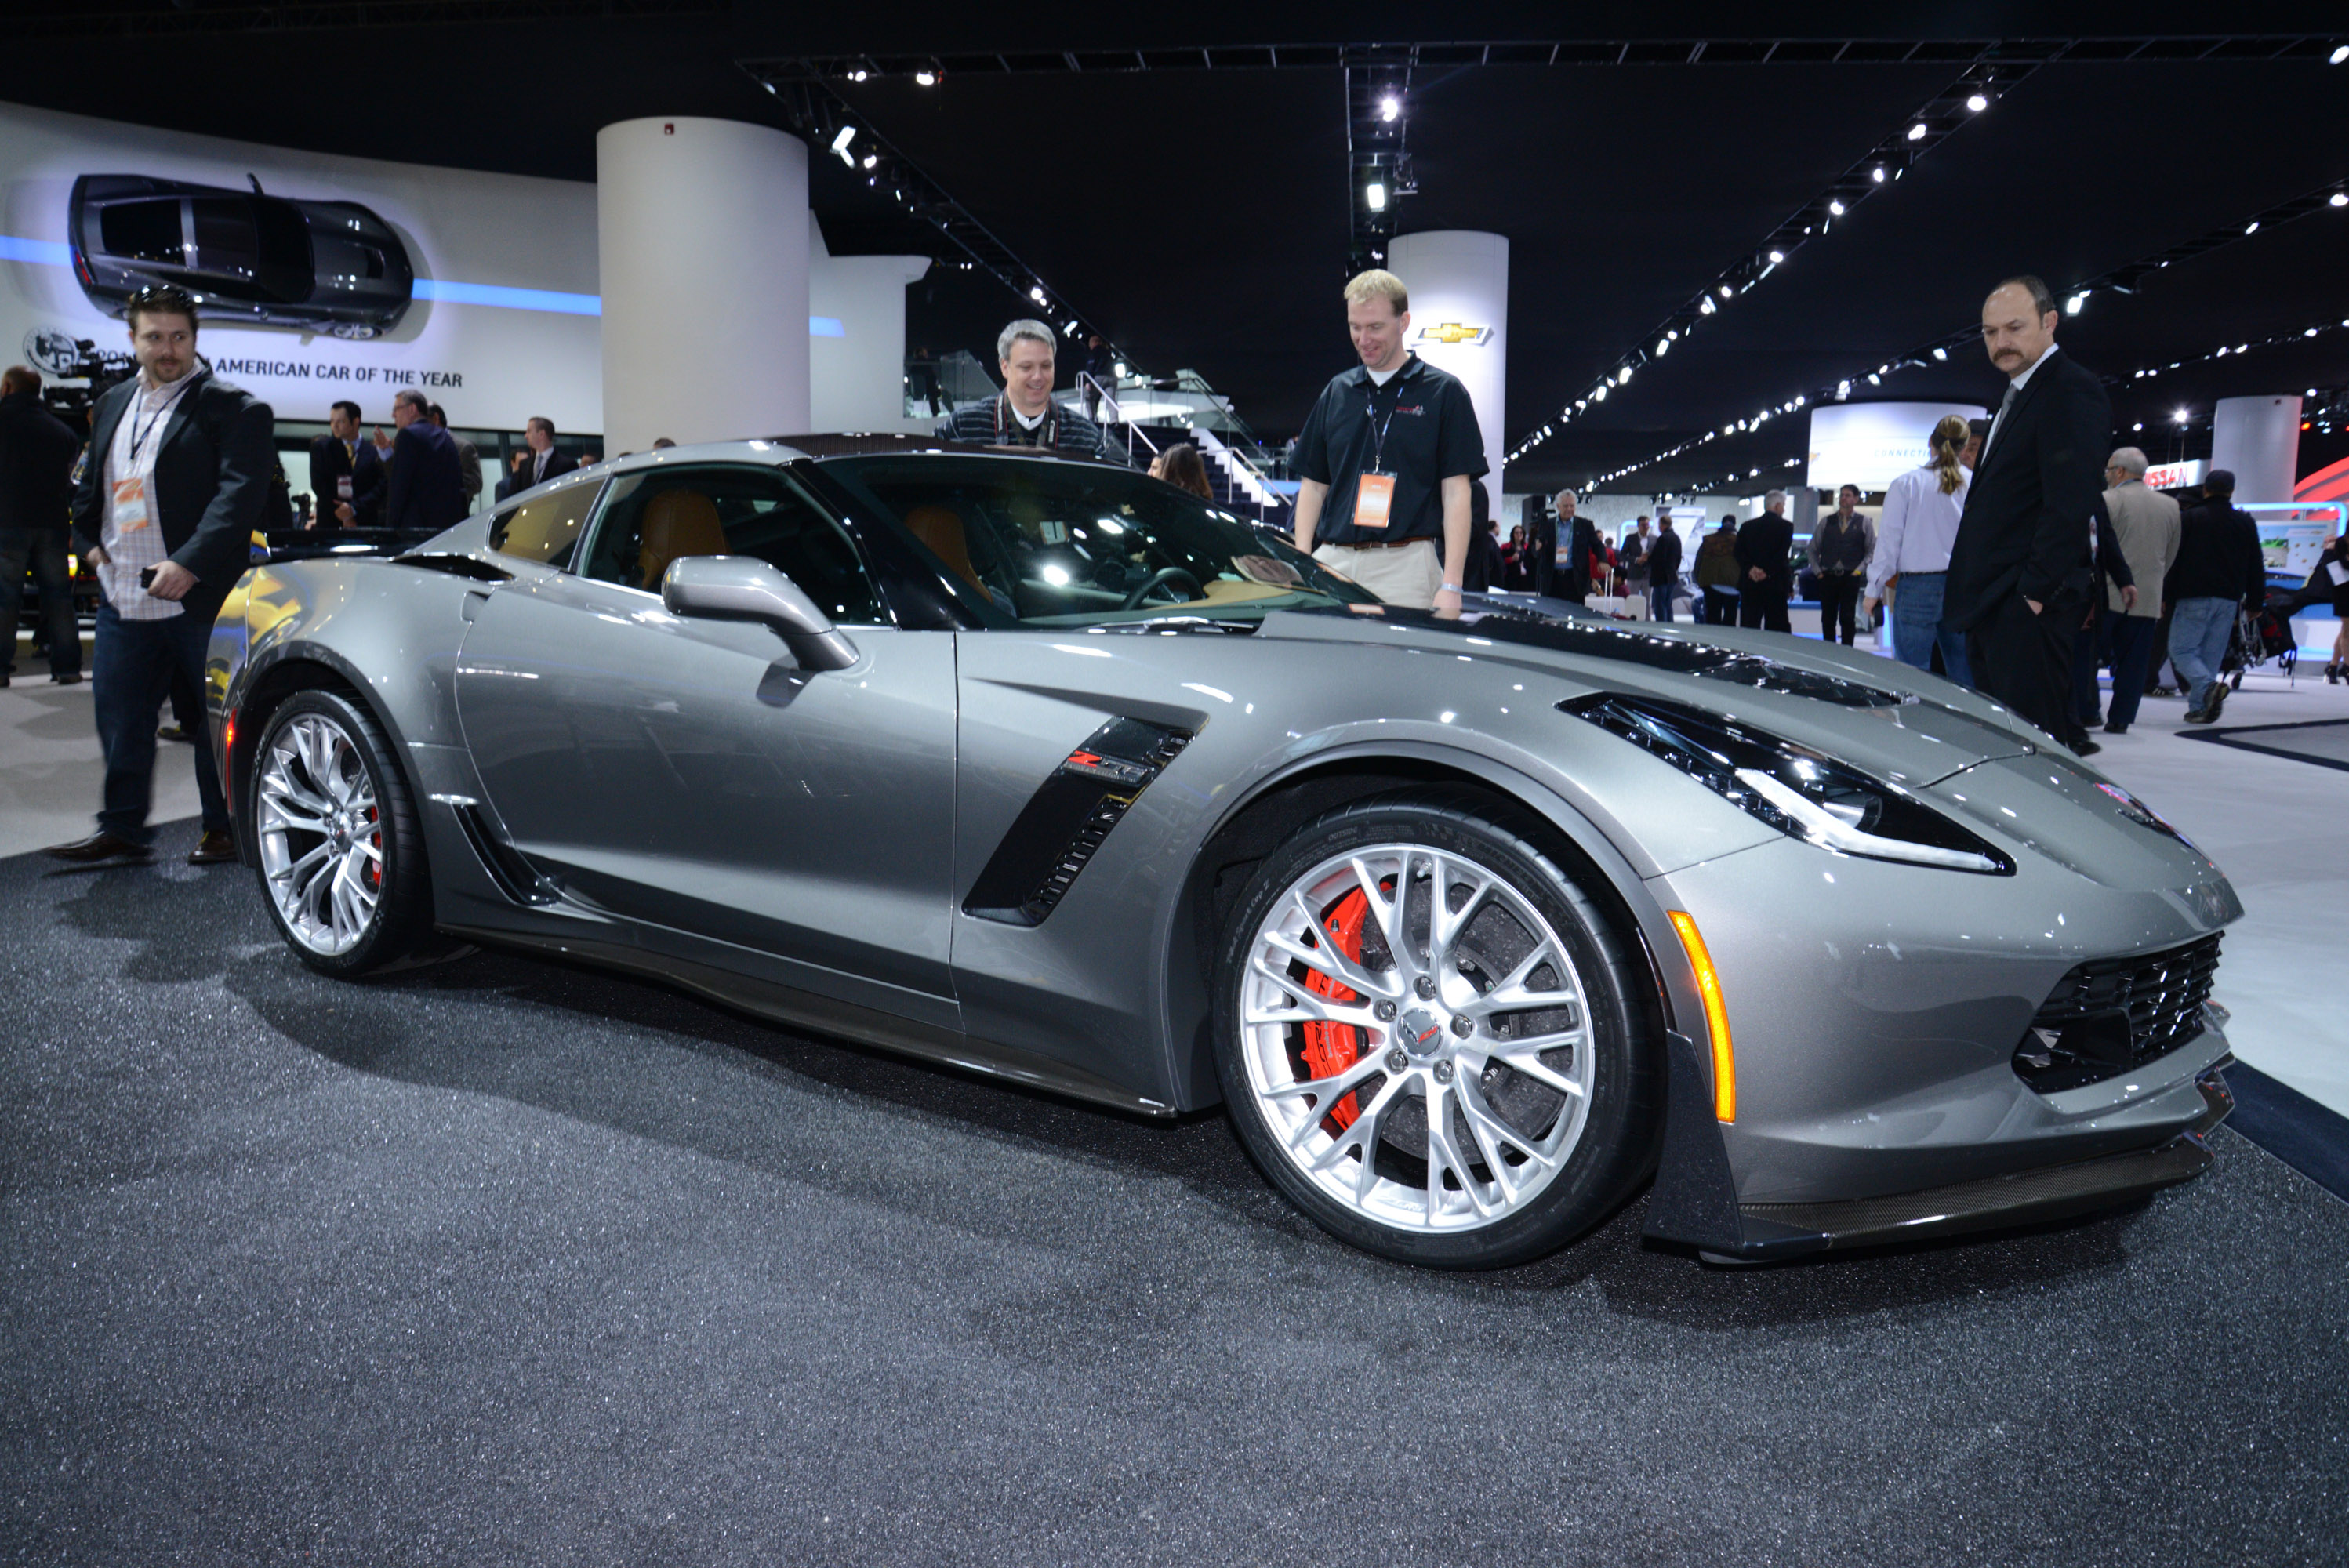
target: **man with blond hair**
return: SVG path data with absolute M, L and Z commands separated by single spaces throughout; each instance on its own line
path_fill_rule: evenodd
M 1466 389 L 1455 377 L 1424 362 L 1405 346 L 1410 320 L 1406 285 L 1392 273 L 1373 269 L 1355 276 L 1343 290 L 1349 331 L 1360 363 L 1329 382 L 1298 438 L 1294 469 L 1300 481 L 1295 528 L 1296 546 L 1396 606 L 1433 610 L 1441 618 L 1457 618 L 1469 550 L 1473 485 L 1488 471 L 1481 432 Z

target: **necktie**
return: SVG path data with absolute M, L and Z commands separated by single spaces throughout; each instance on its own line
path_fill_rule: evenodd
M 1981 460 L 1986 460 L 1991 441 L 2002 430 L 2006 414 L 2010 411 L 2019 394 L 2019 386 L 2011 381 L 1990 431 L 1986 436 Z

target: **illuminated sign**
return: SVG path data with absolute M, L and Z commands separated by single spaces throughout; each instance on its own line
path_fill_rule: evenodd
M 1418 335 L 1418 341 L 1438 343 L 1448 346 L 1465 344 L 1480 346 L 1488 342 L 1493 335 L 1493 329 L 1486 326 L 1472 326 L 1455 323 L 1445 323 L 1441 325 L 1423 327 Z
M 2209 464 L 2201 459 L 2185 462 L 2158 464 L 2148 467 L 2143 481 L 2148 488 L 2158 490 L 2171 490 L 2201 484 L 2206 475 Z

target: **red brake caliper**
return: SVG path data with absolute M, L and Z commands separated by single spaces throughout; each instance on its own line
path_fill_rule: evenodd
M 1363 1032 L 1355 1026 L 1317 1021 L 1303 1024 L 1305 1062 L 1315 1078 L 1329 1078 L 1353 1065 L 1361 1054 Z M 1350 961 L 1361 962 L 1363 924 L 1368 913 L 1367 897 L 1359 888 L 1340 901 L 1327 920 L 1327 937 Z M 1360 999 L 1351 990 L 1316 971 L 1309 971 L 1303 982 L 1306 989 L 1338 1002 L 1351 1003 Z M 1340 1132 L 1350 1127 L 1358 1116 L 1355 1093 L 1350 1092 L 1329 1109 L 1329 1116 Z

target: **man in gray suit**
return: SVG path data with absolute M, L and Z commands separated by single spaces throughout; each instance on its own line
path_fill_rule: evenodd
M 2109 486 L 2103 498 L 2135 585 L 2134 603 L 2126 604 L 2122 589 L 2108 585 L 2104 625 L 2110 643 L 2109 655 L 2115 686 L 2103 727 L 2109 733 L 2125 734 L 2137 717 L 2162 610 L 2162 583 L 2178 555 L 2180 535 L 2180 511 L 2178 501 L 2143 483 L 2149 461 L 2142 449 L 2126 446 L 2112 452 L 2105 472 Z

